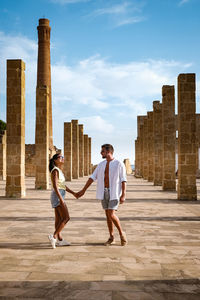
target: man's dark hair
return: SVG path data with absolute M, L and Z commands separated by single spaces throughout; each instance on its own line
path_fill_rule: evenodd
M 114 152 L 114 149 L 112 145 L 110 144 L 104 144 L 100 147 L 107 149 L 105 150 L 108 151 L 112 153 Z

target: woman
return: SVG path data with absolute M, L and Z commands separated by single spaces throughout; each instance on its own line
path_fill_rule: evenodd
M 65 195 L 65 191 L 66 191 L 74 195 L 76 194 L 65 185 L 65 178 L 63 173 L 62 170 L 64 162 L 64 157 L 60 154 L 55 154 L 50 160 L 49 166 L 49 170 L 51 173 L 51 178 L 53 189 L 51 195 L 51 200 L 52 208 L 55 208 L 55 231 L 53 235 L 51 233 L 48 237 L 51 243 L 53 249 L 56 248 L 56 245 L 63 246 L 68 246 L 71 244 L 63 239 L 62 240 L 61 232 L 64 227 L 66 224 L 70 219 L 68 209 L 64 200 Z

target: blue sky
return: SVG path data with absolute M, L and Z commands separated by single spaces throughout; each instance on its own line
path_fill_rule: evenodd
M 134 163 L 134 141 L 137 135 L 137 114 L 143 114 L 152 109 L 152 101 L 161 99 L 161 93 L 162 85 L 176 85 L 178 73 L 197 73 L 197 112 L 199 112 L 199 97 L 200 45 L 199 31 L 200 25 L 200 0 L 192 0 L 84 0 L 0 0 L 0 118 L 6 121 L 6 59 L 23 59 L 26 64 L 26 143 L 34 143 L 35 125 L 35 97 L 37 58 L 37 27 L 39 18 L 48 18 L 52 29 L 51 34 L 52 89 L 53 105 L 53 124 L 54 144 L 59 148 L 63 148 L 63 123 L 75 119 L 84 124 L 84 132 L 92 136 L 92 162 L 97 163 L 102 159 L 99 154 L 101 143 L 113 143 L 115 150 L 115 157 L 121 160 L 128 158 Z

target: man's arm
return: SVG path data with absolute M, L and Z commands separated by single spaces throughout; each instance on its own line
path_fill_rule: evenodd
M 120 197 L 120 204 L 123 204 L 125 200 L 126 192 L 126 181 L 123 181 L 122 184 L 122 193 Z
M 85 192 L 93 182 L 94 180 L 91 178 L 89 178 L 82 190 L 80 190 L 77 194 L 76 192 L 76 197 L 79 198 L 83 196 Z

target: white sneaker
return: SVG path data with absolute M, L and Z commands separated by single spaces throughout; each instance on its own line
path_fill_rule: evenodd
M 56 243 L 57 246 L 70 246 L 71 244 L 63 239 L 64 240 L 59 241 L 61 240 L 57 240 Z
M 48 237 L 51 243 L 53 249 L 57 248 L 56 247 L 56 240 L 51 233 Z

